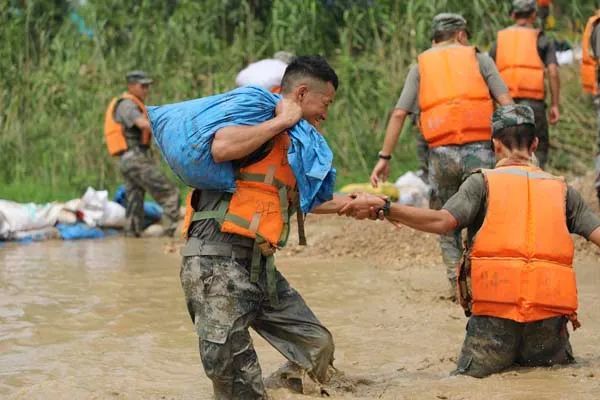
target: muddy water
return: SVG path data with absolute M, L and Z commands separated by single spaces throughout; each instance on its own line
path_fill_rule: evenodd
M 186 311 L 178 278 L 179 256 L 165 253 L 164 239 L 110 239 L 98 241 L 36 243 L 27 245 L 6 245 L 0 248 L 0 399 L 211 399 L 210 383 L 202 373 L 197 352 L 197 341 Z M 578 363 L 569 367 L 545 369 L 517 369 L 483 380 L 449 376 L 463 337 L 465 320 L 460 309 L 436 297 L 444 288 L 443 269 L 433 265 L 411 266 L 409 260 L 392 265 L 376 265 L 361 259 L 289 256 L 280 258 L 279 267 L 332 332 L 336 341 L 336 365 L 345 375 L 334 383 L 333 397 L 374 399 L 600 399 L 600 266 L 597 259 L 581 259 L 577 264 L 583 328 L 571 336 Z M 261 339 L 254 337 L 264 374 L 272 373 L 283 359 Z M 280 390 L 272 393 L 275 399 L 300 398 Z

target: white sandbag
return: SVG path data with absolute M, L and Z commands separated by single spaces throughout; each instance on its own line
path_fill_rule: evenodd
M 575 57 L 574 51 L 571 49 L 564 51 L 557 51 L 556 54 L 557 60 L 559 65 L 564 65 L 573 64 Z
M 282 78 L 287 67 L 285 62 L 275 59 L 264 59 L 249 65 L 238 74 L 236 78 L 236 86 L 246 86 L 250 85 L 259 86 L 267 90 L 271 90 L 274 87 L 280 86 Z
M 8 239 L 16 232 L 34 230 L 54 226 L 56 222 L 63 205 L 59 203 L 51 203 L 40 205 L 32 203 L 23 204 L 5 200 L 0 200 L 0 238 Z
M 126 222 L 126 209 L 118 203 L 112 201 L 108 201 L 105 206 L 103 215 L 102 216 L 98 223 L 98 225 L 102 227 L 123 228 Z
M 98 191 L 89 186 L 76 206 L 76 210 L 80 213 L 83 220 L 87 225 L 94 227 L 98 226 L 111 227 L 124 227 L 125 223 L 125 208 L 117 203 L 108 200 L 108 192 L 105 190 Z M 69 205 L 75 205 L 74 202 Z
M 399 192 L 399 198 L 398 203 L 418 207 L 427 208 L 429 205 L 429 195 L 430 187 L 417 175 L 413 172 L 409 171 L 398 178 L 395 184 Z

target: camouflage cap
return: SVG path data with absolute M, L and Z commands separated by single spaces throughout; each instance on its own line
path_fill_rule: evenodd
M 434 16 L 431 29 L 432 37 L 437 33 L 446 32 L 452 32 L 464 29 L 466 30 L 467 26 L 467 22 L 464 17 L 458 14 L 452 13 L 441 13 Z
M 153 83 L 153 80 L 143 71 L 139 70 L 135 70 L 127 73 L 126 77 L 127 83 L 134 83 L 149 84 Z
M 494 134 L 502 129 L 513 126 L 528 124 L 535 126 L 535 122 L 533 109 L 529 106 L 520 104 L 511 104 L 509 105 L 501 106 L 496 109 L 492 116 L 492 129 Z
M 535 11 L 536 9 L 536 0 L 513 0 L 512 3 L 512 12 L 528 12 Z

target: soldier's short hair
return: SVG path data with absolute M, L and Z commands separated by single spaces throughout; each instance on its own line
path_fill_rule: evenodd
M 304 78 L 312 78 L 320 81 L 324 83 L 330 82 L 337 91 L 338 85 L 338 77 L 333 69 L 323 57 L 317 56 L 298 56 L 288 65 L 283 76 L 281 86 L 284 93 L 292 89 L 298 80 Z

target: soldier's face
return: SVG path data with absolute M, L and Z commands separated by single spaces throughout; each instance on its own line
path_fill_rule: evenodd
M 303 118 L 306 120 L 318 129 L 320 129 L 322 122 L 327 120 L 328 108 L 333 101 L 336 93 L 334 86 L 330 82 L 324 83 L 317 83 L 304 86 L 298 93 L 298 100 L 303 112 Z
M 128 89 L 130 93 L 134 95 L 143 101 L 144 100 L 145 100 L 149 92 L 150 88 L 150 84 L 134 83 L 128 85 Z

